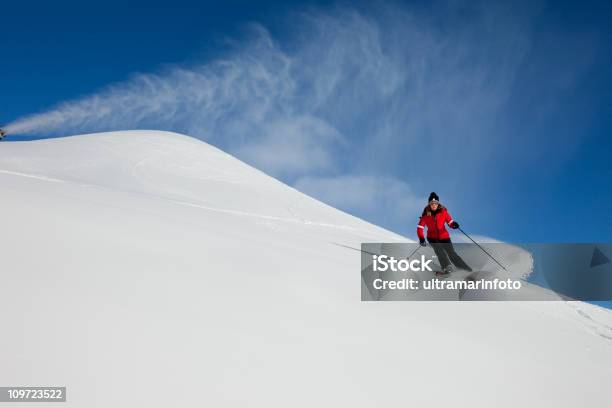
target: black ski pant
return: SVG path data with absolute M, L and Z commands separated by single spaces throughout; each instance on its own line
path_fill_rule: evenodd
M 429 239 L 428 237 L 428 242 L 431 244 L 434 251 L 443 270 L 447 268 L 451 262 L 458 268 L 463 269 L 469 271 L 473 271 L 456 252 L 451 242 L 450 238 L 442 239 Z

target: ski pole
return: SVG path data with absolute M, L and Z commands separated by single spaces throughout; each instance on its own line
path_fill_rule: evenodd
M 411 257 L 420 249 L 421 245 L 419 243 L 415 249 L 406 259 L 410 260 Z
M 486 254 L 494 261 L 503 269 L 506 271 L 508 270 L 499 262 L 488 252 L 480 245 L 475 241 L 464 231 L 459 227 L 458 229 L 468 238 L 475 244 Z

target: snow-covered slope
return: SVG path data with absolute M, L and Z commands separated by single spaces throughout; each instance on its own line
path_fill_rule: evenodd
M 69 407 L 263 406 L 443 406 L 607 406 L 612 400 L 606 385 L 612 377 L 612 319 L 609 312 L 580 303 L 464 302 L 406 302 L 384 303 L 360 302 L 360 253 L 345 246 L 358 247 L 359 243 L 403 241 L 401 237 L 341 212 L 308 197 L 200 141 L 172 133 L 139 131 L 101 134 L 31 142 L 0 144 L 1 227 L 0 344 L 0 385 L 67 385 Z

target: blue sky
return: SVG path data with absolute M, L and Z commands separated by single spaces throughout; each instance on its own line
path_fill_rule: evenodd
M 12 2 L 2 5 L 0 84 L 0 122 L 15 123 L 15 140 L 134 128 L 158 128 L 186 133 L 218 146 L 294 186 L 333 205 L 413 238 L 416 221 L 430 191 L 436 191 L 466 231 L 514 242 L 571 242 L 612 241 L 610 206 L 612 178 L 609 163 L 612 141 L 609 130 L 612 119 L 612 47 L 611 8 L 603 2 L 362 2 L 177 2 L 156 5 L 156 1 L 86 3 L 58 1 L 52 2 Z

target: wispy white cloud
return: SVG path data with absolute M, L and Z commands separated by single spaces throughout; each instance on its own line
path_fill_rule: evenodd
M 338 131 L 326 122 L 311 116 L 300 116 L 289 119 L 272 120 L 262 126 L 262 137 L 255 140 L 247 140 L 242 144 L 235 147 L 235 153 L 240 157 L 246 157 L 255 166 L 271 174 L 287 177 L 313 173 L 319 173 L 332 170 L 338 170 L 331 149 L 333 145 L 342 145 L 344 140 Z

